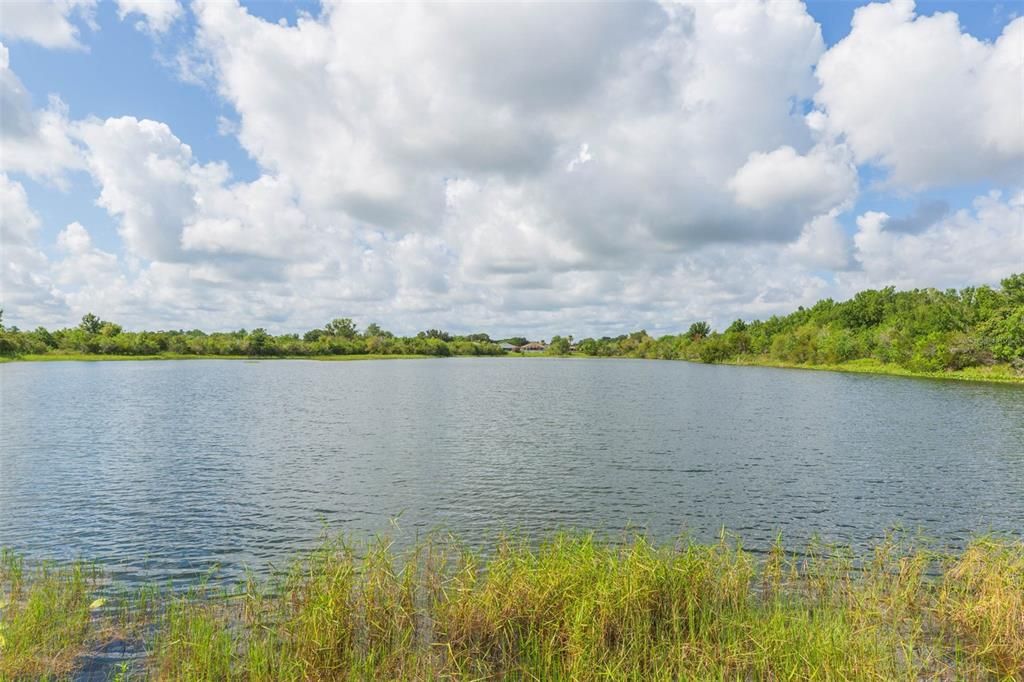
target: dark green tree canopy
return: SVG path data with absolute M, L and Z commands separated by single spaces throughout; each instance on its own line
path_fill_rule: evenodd
M 103 323 L 97 316 L 90 312 L 83 316 L 79 325 L 80 329 L 85 332 L 94 334 L 99 332 Z
M 711 332 L 711 327 L 706 321 L 699 321 L 690 325 L 686 335 L 692 340 L 698 340 L 707 337 Z

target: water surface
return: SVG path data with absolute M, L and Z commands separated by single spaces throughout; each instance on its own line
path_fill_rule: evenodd
M 780 531 L 794 544 L 816 533 L 826 539 L 860 546 L 874 541 L 895 524 L 922 531 L 945 544 L 957 544 L 980 530 L 1024 532 L 1024 390 L 1020 387 L 861 375 L 634 360 L 488 358 L 349 362 L 287 361 L 218 361 L 12 363 L 0 366 L 0 543 L 39 557 L 89 557 L 113 566 L 127 578 L 191 580 L 218 564 L 224 577 L 237 576 L 245 566 L 259 569 L 315 542 L 324 528 L 360 535 L 388 530 L 395 516 L 404 538 L 442 527 L 473 543 L 487 542 L 504 528 L 538 533 L 571 527 L 615 532 L 633 524 L 663 539 L 685 532 L 707 539 L 724 527 L 740 533 L 747 545 L 764 547 Z

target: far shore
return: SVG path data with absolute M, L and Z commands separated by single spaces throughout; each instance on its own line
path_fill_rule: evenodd
M 79 362 L 128 361 L 204 360 L 240 360 L 259 361 L 290 360 L 340 361 L 396 359 L 425 359 L 438 357 L 434 356 L 413 354 L 363 354 L 312 356 L 260 356 L 238 355 L 205 355 L 166 353 L 142 355 L 94 354 L 80 353 L 53 353 L 49 354 L 33 354 L 0 357 L 0 363 L 23 362 L 50 362 L 73 361 Z
M 717 363 L 705 363 L 682 359 L 676 360 L 698 364 L 714 364 L 867 374 L 960 381 L 1024 385 L 1024 375 L 1018 374 L 1007 364 L 932 372 L 912 371 L 892 363 L 885 363 L 872 359 L 859 359 L 840 364 L 804 364 L 780 361 L 756 356 L 741 356 L 733 360 L 727 360 Z M 411 354 L 353 354 L 349 355 L 297 356 L 201 355 L 166 353 L 146 355 L 128 355 L 73 353 L 52 353 L 15 356 L 0 356 L 0 363 L 77 361 L 81 362 L 187 360 L 233 360 L 266 361 L 283 360 L 340 361 L 433 359 L 444 359 L 438 356 Z M 512 353 L 502 356 L 478 356 L 483 357 L 559 358 L 589 358 L 614 360 L 643 358 L 625 358 L 621 356 L 593 356 L 577 353 L 566 355 L 548 355 L 544 353 Z M 479 357 L 475 356 L 451 356 L 456 357 Z

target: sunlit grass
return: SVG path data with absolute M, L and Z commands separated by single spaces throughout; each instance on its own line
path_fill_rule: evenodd
M 41 679 L 66 675 L 73 669 L 77 657 L 83 653 L 98 633 L 92 622 L 92 611 L 104 604 L 96 595 L 101 575 L 94 566 L 81 562 L 63 566 L 44 563 L 27 570 L 21 558 L 5 550 L 0 557 L 0 680 Z
M 969 367 L 958 370 L 929 371 L 916 371 L 905 368 L 895 363 L 885 363 L 872 358 L 862 358 L 836 364 L 816 364 L 787 362 L 760 355 L 747 355 L 724 361 L 720 364 L 774 367 L 781 368 L 832 371 L 852 373 L 878 374 L 907 377 L 1020 384 L 1024 384 L 1024 376 L 1015 371 L 1010 365 L 1005 363 L 988 366 Z
M 534 543 L 524 537 L 505 537 L 484 554 L 440 537 L 400 551 L 383 539 L 368 544 L 329 540 L 268 582 L 251 579 L 230 589 L 197 586 L 184 594 L 151 593 L 131 601 L 125 616 L 147 635 L 150 654 L 140 675 L 160 680 L 507 679 L 569 680 L 790 679 L 1020 679 L 1024 674 L 1024 541 L 984 536 L 957 553 L 935 552 L 894 535 L 866 555 L 814 544 L 798 554 L 786 553 L 779 542 L 768 554 L 753 554 L 728 535 L 713 543 L 657 544 L 641 536 L 624 536 L 613 542 L 587 534 L 561 533 Z M 66 674 L 69 664 L 66 652 L 97 640 L 95 618 L 90 620 L 88 579 L 81 564 L 59 570 L 27 571 L 9 556 L 2 581 L 19 605 L 4 613 L 5 635 L 18 627 L 19 649 L 1 649 L 0 678 Z M 26 633 L 61 632 L 32 642 Z M 48 619 L 55 623 L 42 630 L 32 628 Z M 66 604 L 57 618 L 52 607 Z

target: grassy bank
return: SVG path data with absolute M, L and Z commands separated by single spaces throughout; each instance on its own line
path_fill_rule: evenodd
M 837 364 L 814 364 L 779 361 L 762 355 L 743 355 L 736 358 L 708 364 L 723 364 L 737 366 L 750 366 L 882 375 L 962 381 L 1003 383 L 1024 385 L 1024 376 L 1016 372 L 1010 365 L 1005 363 L 978 367 L 970 367 L 959 370 L 949 370 L 928 372 L 914 371 L 892 363 L 886 363 L 870 358 L 859 359 Z M 530 358 L 549 358 L 553 356 L 542 354 L 521 354 L 517 353 L 510 356 Z M 553 357 L 576 358 L 595 358 L 581 353 L 573 353 Z M 623 359 L 614 356 L 600 359 Z M 704 364 L 696 360 L 683 360 Z
M 972 367 L 954 371 L 921 372 L 913 371 L 891 363 L 885 363 L 872 359 L 860 359 L 838 364 L 804 364 L 780 361 L 761 356 L 746 355 L 719 364 L 858 373 L 979 382 L 989 382 L 1024 385 L 1024 376 L 1017 373 L 1006 363 L 983 367 Z M 266 357 L 255 358 L 243 355 L 200 355 L 165 353 L 150 355 L 109 355 L 55 352 L 46 354 L 33 354 L 11 357 L 0 356 L 0 363 L 20 361 L 33 362 L 68 361 L 125 361 L 226 359 L 231 360 L 252 360 L 299 359 L 321 361 L 348 361 L 394 359 L 424 359 L 436 356 L 409 354 L 372 354 Z M 550 355 L 513 353 L 504 357 L 550 358 Z M 592 357 L 577 352 L 563 357 L 587 358 Z
M 892 363 L 885 363 L 869 358 L 859 359 L 837 364 L 806 364 L 780 361 L 761 356 L 752 356 L 746 355 L 720 363 L 733 365 L 774 367 L 779 368 L 874 374 L 909 377 L 966 381 L 1018 384 L 1024 385 L 1024 375 L 1018 374 L 1007 363 L 988 366 L 970 367 L 958 370 L 949 370 L 928 372 L 914 371 Z
M 145 633 L 148 658 L 130 676 L 160 680 L 500 679 L 1019 679 L 1024 673 L 1024 544 L 1019 540 L 980 537 L 959 553 L 936 553 L 892 539 L 861 556 L 818 547 L 794 556 L 778 546 L 766 555 L 748 553 L 736 542 L 655 544 L 635 535 L 610 544 L 588 535 L 560 533 L 538 544 L 507 537 L 483 555 L 449 541 L 427 542 L 401 553 L 382 541 L 363 546 L 329 541 L 271 582 L 250 581 L 226 592 L 196 588 L 187 594 L 158 594 L 153 590 L 95 609 L 99 584 L 84 564 L 28 570 L 8 554 L 0 578 L 4 599 L 0 678 L 7 680 L 68 675 L 79 656 L 115 633 Z

